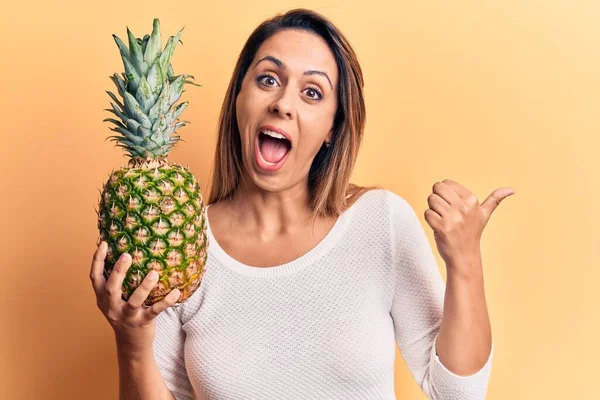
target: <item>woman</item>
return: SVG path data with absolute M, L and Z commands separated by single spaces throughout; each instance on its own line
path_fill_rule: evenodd
M 436 242 L 448 269 L 448 284 L 445 288 L 423 228 L 408 202 L 391 191 L 348 184 L 361 140 L 365 119 L 362 73 L 354 52 L 342 34 L 325 17 L 307 10 L 294 10 L 264 22 L 251 34 L 238 59 L 221 113 L 213 182 L 207 208 L 209 251 L 206 272 L 196 293 L 180 307 L 171 308 L 178 294 L 171 294 L 156 307 L 148 310 L 120 299 L 120 286 L 131 259 L 125 256 L 119 261 L 103 297 L 97 300 L 115 330 L 118 352 L 121 398 L 133 398 L 296 399 L 395 399 L 393 376 L 396 343 L 419 386 L 430 399 L 484 399 L 490 374 L 493 349 L 483 290 L 478 240 L 487 219 L 500 200 L 511 193 L 499 189 L 480 206 L 475 197 L 462 186 L 449 180 L 436 184 L 425 217 L 436 232 Z M 93 258 L 92 278 L 100 279 L 106 250 L 101 245 Z M 155 283 L 148 276 L 139 288 L 138 300 L 146 297 Z

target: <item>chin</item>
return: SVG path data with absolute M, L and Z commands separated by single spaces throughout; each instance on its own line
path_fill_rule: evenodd
M 248 177 L 252 191 L 253 190 L 268 192 L 274 193 L 281 192 L 295 185 L 288 181 L 290 180 L 281 175 L 271 176 L 266 176 L 257 174 L 254 172 L 250 172 Z

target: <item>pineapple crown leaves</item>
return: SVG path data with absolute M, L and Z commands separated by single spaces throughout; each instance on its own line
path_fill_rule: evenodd
M 153 30 L 151 35 L 146 34 L 143 38 L 136 38 L 127 27 L 128 47 L 117 35 L 112 35 L 119 49 L 125 70 L 121 75 L 115 73 L 109 77 L 115 85 L 120 98 L 109 91 L 111 109 L 106 109 L 118 118 L 107 118 L 102 121 L 115 124 L 110 129 L 121 134 L 121 136 L 110 136 L 106 138 L 118 142 L 117 147 L 121 147 L 132 157 L 154 158 L 165 157 L 168 153 L 181 138 L 174 133 L 177 129 L 186 125 L 190 122 L 177 119 L 188 105 L 187 101 L 175 105 L 184 91 L 184 84 L 200 86 L 192 81 L 195 77 L 186 74 L 174 75 L 171 60 L 177 43 L 181 42 L 180 37 L 185 26 L 174 36 L 169 37 L 161 52 L 160 20 L 155 18 L 153 22 Z

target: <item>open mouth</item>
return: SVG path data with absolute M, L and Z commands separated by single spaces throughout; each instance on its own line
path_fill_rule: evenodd
M 258 154 L 257 160 L 263 169 L 273 170 L 281 168 L 291 149 L 291 143 L 283 134 L 268 130 L 259 131 L 257 142 L 257 150 Z

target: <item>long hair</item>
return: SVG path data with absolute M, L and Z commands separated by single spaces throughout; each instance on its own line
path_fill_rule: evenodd
M 241 88 L 243 80 L 261 44 L 273 35 L 281 31 L 291 29 L 303 30 L 318 35 L 327 43 L 335 58 L 339 73 L 338 94 L 338 105 L 334 119 L 332 139 L 329 147 L 323 145 L 313 160 L 308 177 L 309 197 L 314 216 L 336 216 L 352 205 L 361 194 L 374 187 L 362 187 L 349 183 L 350 178 L 357 156 L 363 134 L 366 115 L 363 94 L 363 78 L 361 69 L 354 51 L 345 37 L 327 18 L 313 11 L 304 9 L 293 9 L 283 14 L 279 14 L 265 21 L 256 28 L 245 43 L 235 66 L 225 97 L 220 114 L 212 183 L 208 204 L 235 197 L 242 175 L 242 146 L 236 118 L 236 100 Z

